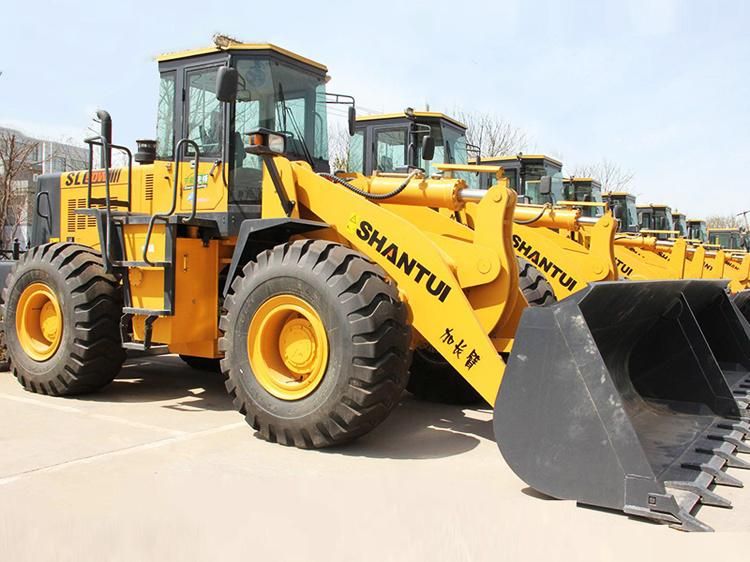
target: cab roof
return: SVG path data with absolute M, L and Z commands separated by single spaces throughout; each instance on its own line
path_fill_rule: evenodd
M 671 206 L 666 204 L 639 204 L 638 203 L 637 208 L 646 208 L 659 209 L 670 208 L 671 210 Z
M 482 162 L 499 162 L 516 161 L 519 157 L 523 160 L 545 160 L 553 163 L 562 168 L 562 162 L 559 161 L 549 156 L 541 154 L 523 154 L 521 155 L 509 155 L 489 156 L 480 158 Z
M 708 228 L 709 233 L 710 232 L 739 232 L 739 228 L 737 227 L 734 227 L 730 228 Z
M 635 197 L 635 195 L 629 192 L 617 191 L 609 191 L 604 194 L 604 195 L 609 196 L 621 196 L 626 197 L 630 196 Z
M 563 183 L 590 183 L 594 186 L 601 188 L 601 183 L 597 180 L 593 178 L 589 177 L 568 177 L 563 179 Z
M 270 51 L 287 57 L 325 72 L 328 70 L 326 66 L 322 64 L 270 43 L 241 43 L 237 42 L 222 47 L 214 46 L 168 53 L 163 54 L 156 57 L 156 62 L 162 62 L 183 59 L 191 57 L 227 51 L 251 51 L 255 52 L 260 51 Z
M 443 113 L 426 111 L 414 111 L 413 115 L 418 118 L 431 118 L 445 120 L 465 130 L 469 127 L 455 119 Z M 386 120 L 407 119 L 406 115 L 403 113 L 390 113 L 386 114 L 378 114 L 357 116 L 356 121 L 360 122 L 380 120 Z

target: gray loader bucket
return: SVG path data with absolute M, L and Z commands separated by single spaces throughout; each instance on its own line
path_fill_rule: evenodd
M 735 454 L 750 451 L 742 440 L 750 433 L 750 426 L 741 420 L 739 407 L 684 295 L 688 294 L 697 301 L 699 292 L 722 285 L 712 281 L 598 282 L 552 306 L 528 308 L 523 314 L 495 405 L 494 431 L 501 453 L 514 472 L 531 487 L 552 497 L 613 509 L 671 524 L 683 530 L 712 530 L 692 515 L 700 503 L 728 507 L 730 502 L 713 491 L 713 484 L 743 485 L 724 471 L 725 466 L 750 467 Z
M 721 281 L 696 283 L 689 281 L 684 282 L 683 293 L 723 374 L 739 405 L 741 414 L 745 418 L 749 416 L 748 406 L 750 399 L 750 326 L 726 291 L 726 281 Z
M 747 322 L 750 322 L 750 289 L 746 289 L 738 293 L 733 296 L 733 301 Z

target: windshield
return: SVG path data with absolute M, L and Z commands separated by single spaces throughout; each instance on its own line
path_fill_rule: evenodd
M 442 122 L 439 145 L 438 138 L 435 138 L 436 144 L 434 163 L 445 163 L 468 164 L 468 157 L 466 137 L 463 132 Z M 479 188 L 479 179 L 477 173 L 463 172 L 454 172 L 454 177 L 462 179 L 466 182 L 469 188 Z M 438 128 L 433 126 L 433 131 Z M 433 137 L 435 136 L 435 132 L 433 132 Z
M 261 127 L 283 133 L 287 139 L 287 154 L 300 159 L 312 160 L 315 166 L 328 161 L 327 115 L 324 77 L 267 59 L 247 58 L 236 61 L 236 67 L 240 77 L 234 119 L 234 148 L 235 164 L 244 168 L 259 168 L 258 157 L 244 153 L 244 143 L 247 139 L 247 134 Z
M 565 200 L 564 195 L 563 178 L 562 173 L 558 172 L 551 175 L 551 193 L 547 194 L 540 193 L 541 183 L 541 178 L 537 179 L 526 179 L 523 194 L 528 198 L 528 202 L 535 204 L 545 204 L 547 203 L 554 204 L 558 201 Z
M 707 233 L 706 224 L 701 222 L 689 222 L 688 225 L 689 232 L 688 234 L 688 238 L 705 242 L 707 241 Z
M 739 236 L 737 232 L 709 232 L 710 243 L 720 245 L 724 249 L 740 249 Z
M 636 204 L 634 198 L 626 197 L 625 200 L 625 216 L 624 218 L 627 223 L 626 225 L 626 231 L 632 232 L 637 230 L 638 221 L 637 214 L 637 209 Z
M 568 201 L 595 203 L 602 203 L 602 197 L 601 188 L 586 181 L 565 180 L 564 185 L 564 199 Z M 603 216 L 604 210 L 603 206 L 596 206 L 582 205 L 580 208 L 582 216 L 596 218 Z
M 641 228 L 646 230 L 667 231 L 673 231 L 674 229 L 671 212 L 668 208 L 645 208 L 638 211 Z

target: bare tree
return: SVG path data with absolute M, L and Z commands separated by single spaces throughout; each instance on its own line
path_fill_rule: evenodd
M 28 196 L 24 189 L 26 182 L 32 181 L 32 165 L 39 143 L 27 139 L 15 131 L 9 130 L 0 130 L 0 247 L 9 246 L 16 231 L 27 211 L 23 207 L 27 206 Z M 6 230 L 6 226 L 13 226 L 13 232 L 8 240 L 4 240 Z
M 600 182 L 602 186 L 603 191 L 623 191 L 630 184 L 634 177 L 633 173 L 622 169 L 619 165 L 604 158 L 601 162 L 594 164 L 576 166 L 573 171 L 573 175 L 577 177 L 590 177 Z
M 525 132 L 500 116 L 493 113 L 481 112 L 473 112 L 456 109 L 453 113 L 456 119 L 467 126 L 466 138 L 468 143 L 479 147 L 481 156 L 495 156 L 514 155 L 527 149 L 528 139 Z
M 328 138 L 329 142 L 329 162 L 332 171 L 339 170 L 348 170 L 349 165 L 350 145 L 351 138 L 349 134 L 347 124 L 335 121 L 329 122 Z
M 713 215 L 706 218 L 708 228 L 737 228 L 744 225 L 744 221 L 740 217 L 733 215 Z

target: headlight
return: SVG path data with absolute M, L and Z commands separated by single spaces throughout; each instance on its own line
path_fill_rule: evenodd
M 285 151 L 285 136 L 281 135 L 269 133 L 267 141 L 269 150 L 276 153 L 283 154 Z

